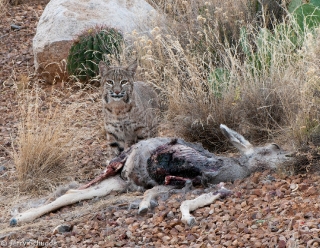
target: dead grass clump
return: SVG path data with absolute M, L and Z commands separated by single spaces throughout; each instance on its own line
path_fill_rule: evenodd
M 307 145 L 303 145 L 291 156 L 294 158 L 294 162 L 286 163 L 280 166 L 278 170 L 280 170 L 278 172 L 284 175 L 306 174 L 308 173 L 312 174 L 317 173 L 320 171 L 320 155 L 319 146 L 317 145 L 309 144 Z
M 18 129 L 17 137 L 13 144 L 13 157 L 16 168 L 19 184 L 20 191 L 25 192 L 27 191 L 37 193 L 44 190 L 49 190 L 66 179 L 72 171 L 72 147 L 76 138 L 75 132 L 72 131 L 70 124 L 75 113 L 72 106 L 63 107 L 58 100 L 51 99 L 42 91 L 37 87 L 30 90 L 22 90 L 19 106 L 21 117 Z
M 219 150 L 224 148 L 218 126 L 223 123 L 239 131 L 252 141 L 257 141 L 273 139 L 280 136 L 292 145 L 297 145 L 308 136 L 302 132 L 304 128 L 309 132 L 317 127 L 319 118 L 318 97 L 319 73 L 320 69 L 318 53 L 320 47 L 317 40 L 320 36 L 306 29 L 303 33 L 297 29 L 297 25 L 289 17 L 280 24 L 276 21 L 271 32 L 268 28 L 257 26 L 255 21 L 251 23 L 246 23 L 239 19 L 238 34 L 234 36 L 234 44 L 219 38 L 219 19 L 215 19 L 218 9 L 211 1 L 211 5 L 204 3 L 204 15 L 198 15 L 193 23 L 198 23 L 196 27 L 198 37 L 188 25 L 192 22 L 180 23 L 171 22 L 171 29 L 163 30 L 156 28 L 152 31 L 152 37 L 137 37 L 135 48 L 137 56 L 141 58 L 141 64 L 144 70 L 140 77 L 158 86 L 162 92 L 162 98 L 167 107 L 164 120 L 165 126 L 169 126 L 174 133 L 190 141 L 197 141 L 202 143 L 211 150 Z M 210 19 L 216 25 L 206 25 Z M 231 16 L 226 15 L 224 20 L 228 20 Z M 199 44 L 194 42 L 202 40 Z
M 296 115 L 292 120 L 291 124 L 294 137 L 301 144 L 306 144 L 309 140 L 316 145 L 320 145 L 320 73 L 320 27 L 314 32 L 308 32 L 305 37 L 303 46 L 301 48 L 298 52 L 302 59 L 298 62 L 301 68 L 300 72 L 303 73 L 303 79 L 301 82 L 299 105 L 299 109 Z
M 2 11 L 0 13 L 0 17 L 4 16 L 6 14 L 8 6 L 8 0 L 0 0 L 0 7 Z

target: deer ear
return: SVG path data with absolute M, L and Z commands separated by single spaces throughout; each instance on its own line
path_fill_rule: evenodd
M 127 67 L 127 71 L 129 71 L 133 77 L 135 75 L 138 65 L 137 60 L 134 61 L 134 62 Z
M 100 77 L 101 76 L 105 76 L 107 72 L 109 69 L 109 68 L 104 61 L 100 61 L 98 66 L 99 68 Z
M 253 145 L 241 135 L 235 131 L 227 127 L 226 125 L 222 124 L 221 123 L 220 128 L 225 137 L 227 137 L 232 144 L 242 153 L 244 154 L 248 154 L 252 151 Z

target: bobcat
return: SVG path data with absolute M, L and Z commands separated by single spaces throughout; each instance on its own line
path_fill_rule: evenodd
M 157 124 L 156 111 L 159 107 L 158 106 L 157 95 L 153 88 L 144 82 L 134 82 L 134 77 L 137 67 L 137 61 L 126 67 L 115 67 L 107 66 L 102 60 L 99 64 L 100 79 L 102 90 L 102 95 L 104 122 L 106 132 L 107 140 L 111 149 L 111 156 L 117 155 L 122 151 L 141 140 L 155 136 Z

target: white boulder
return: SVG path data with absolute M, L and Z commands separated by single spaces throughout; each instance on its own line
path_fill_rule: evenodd
M 125 33 L 135 30 L 138 32 L 146 32 L 152 29 L 151 26 L 156 17 L 156 11 L 145 0 L 51 0 L 47 5 L 38 23 L 36 34 L 33 40 L 33 48 L 36 72 L 40 73 L 47 82 L 51 83 L 55 80 L 59 81 L 66 75 L 64 59 L 66 59 L 73 41 L 81 32 L 90 27 L 98 25 L 99 26 L 104 25 L 115 28 Z

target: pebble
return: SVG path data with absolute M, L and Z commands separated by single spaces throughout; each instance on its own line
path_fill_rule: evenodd
M 67 224 L 64 224 L 60 225 L 54 228 L 53 233 L 53 234 L 60 233 L 71 232 L 73 227 L 72 225 Z

